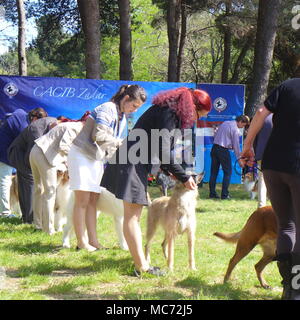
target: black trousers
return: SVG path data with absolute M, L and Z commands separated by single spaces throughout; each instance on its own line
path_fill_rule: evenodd
M 221 198 L 226 198 L 229 194 L 228 187 L 229 189 L 231 174 L 232 176 L 232 167 L 230 154 L 229 150 L 225 148 L 218 145 L 214 144 L 211 151 L 211 167 L 210 178 L 209 182 L 210 196 L 216 196 L 216 182 L 219 171 L 221 165 L 224 173 L 223 177 L 222 186 Z
M 8 159 L 10 163 L 13 167 L 17 169 L 18 187 L 18 192 L 20 207 L 22 214 L 22 218 L 23 222 L 31 224 L 33 221 L 33 210 L 32 201 L 33 197 L 34 185 L 33 177 L 31 172 L 31 168 L 29 168 L 25 165 L 24 156 L 17 148 L 9 148 Z
M 34 188 L 34 184 L 33 177 L 31 173 L 24 173 L 18 170 L 17 169 L 18 187 L 19 198 L 20 208 L 22 213 L 22 217 L 23 223 L 27 223 L 32 224 L 33 220 L 33 207 L 32 203 Z
M 300 253 L 300 175 L 286 173 L 272 170 L 264 170 L 263 173 L 265 182 L 271 203 L 276 214 L 278 225 L 277 252 L 277 255 L 292 253 Z

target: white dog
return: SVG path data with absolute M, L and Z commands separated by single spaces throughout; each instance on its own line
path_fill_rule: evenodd
M 258 189 L 258 180 L 254 178 L 252 173 L 248 172 L 247 174 L 246 172 L 244 179 L 243 178 L 243 182 L 245 190 L 245 191 L 249 192 L 250 196 L 250 199 L 253 200 L 256 198 Z
M 55 223 L 57 230 L 63 226 L 61 225 L 65 224 L 63 228 L 63 247 L 70 248 L 70 242 L 73 231 L 73 216 L 74 196 L 73 192 L 69 188 L 69 179 L 62 179 L 57 189 L 56 208 L 57 209 Z M 115 197 L 112 193 L 107 190 L 103 188 L 98 200 L 97 205 L 97 213 L 102 212 L 111 216 L 114 218 L 115 228 L 117 236 L 119 241 L 120 247 L 124 250 L 129 250 L 123 233 L 123 222 L 124 216 L 123 201 Z
M 73 208 L 70 208 L 71 203 L 70 203 L 72 196 L 72 192 L 69 187 L 69 179 L 68 172 L 66 171 L 59 171 L 58 169 L 57 174 L 57 185 L 55 203 L 55 208 L 54 227 L 55 231 L 59 232 L 63 231 L 63 227 L 67 222 L 67 213 Z

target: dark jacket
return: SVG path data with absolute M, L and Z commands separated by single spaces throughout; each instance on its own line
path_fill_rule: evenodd
M 46 133 L 50 130 L 50 124 L 57 123 L 57 119 L 52 117 L 45 117 L 32 122 L 28 127 L 23 130 L 11 144 L 8 150 L 8 159 L 11 166 L 22 172 L 27 172 L 25 173 L 31 172 L 31 169 L 29 161 L 29 155 L 32 148 L 36 139 L 40 137 Z
M 156 174 L 160 166 L 165 172 L 170 172 L 179 180 L 184 183 L 189 179 L 181 165 L 175 163 L 173 150 L 174 148 L 174 138 L 166 134 L 162 136 L 156 149 L 154 151 L 151 145 L 151 139 L 154 139 L 155 132 L 159 132 L 159 130 L 165 129 L 170 132 L 175 129 L 181 129 L 180 121 L 177 116 L 174 110 L 173 110 L 168 107 L 161 107 L 154 105 L 147 110 L 138 120 L 132 131 L 129 134 L 127 140 L 127 150 L 129 150 L 133 145 L 137 143 L 134 138 L 130 141 L 135 129 L 142 129 L 146 132 L 148 139 L 148 162 L 147 169 L 149 173 Z M 164 163 L 164 159 L 169 159 L 169 163 Z M 156 162 L 160 161 L 160 164 Z
M 21 109 L 17 109 L 5 120 L 3 122 L 0 128 L 0 161 L 8 165 L 10 164 L 7 158 L 7 152 L 9 147 L 16 137 L 28 126 L 30 122 L 28 117 L 28 113 Z

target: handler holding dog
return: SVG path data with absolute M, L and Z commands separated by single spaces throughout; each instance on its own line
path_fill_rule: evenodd
M 148 205 L 147 192 L 147 178 L 149 173 L 153 173 L 155 164 L 158 171 L 160 162 L 169 157 L 169 162 L 162 165 L 163 170 L 171 173 L 189 189 L 194 190 L 197 186 L 192 177 L 186 174 L 181 165 L 175 163 L 171 150 L 174 144 L 174 139 L 166 134 L 161 137 L 161 141 L 158 146 L 158 154 L 151 154 L 153 132 L 165 129 L 170 132 L 174 129 L 185 129 L 190 128 L 194 125 L 195 120 L 207 114 L 211 109 L 211 100 L 209 95 L 203 90 L 193 90 L 185 87 L 184 87 L 159 93 L 153 100 L 153 105 L 141 116 L 125 141 L 117 151 L 115 164 L 111 163 L 106 167 L 101 184 L 101 185 L 114 194 L 118 199 L 122 199 L 124 204 L 124 218 L 123 229 L 125 238 L 134 261 L 135 267 L 134 276 L 140 276 L 142 271 L 153 275 L 160 276 L 164 274 L 158 267 L 151 267 L 145 258 L 142 243 L 142 237 L 140 225 L 140 219 L 142 211 L 144 205 Z M 128 156 L 133 149 L 137 149 L 137 145 L 145 147 L 148 152 L 146 163 L 139 162 L 134 164 Z M 139 140 L 135 138 L 140 134 L 142 135 Z M 141 142 L 142 136 L 146 139 Z M 127 160 L 124 163 L 124 154 Z M 139 155 L 142 156 L 142 150 Z
M 69 171 L 70 185 L 70 189 L 74 190 L 75 198 L 75 203 L 73 213 L 74 228 L 77 239 L 77 250 L 84 249 L 91 251 L 99 250 L 104 247 L 98 241 L 96 232 L 97 218 L 96 205 L 101 189 L 100 184 L 103 173 L 103 165 L 104 161 L 113 155 L 117 148 L 123 142 L 119 137 L 122 130 L 122 125 L 125 125 L 126 121 L 125 113 L 130 113 L 135 111 L 146 101 L 146 94 L 144 89 L 137 85 L 123 85 L 109 102 L 104 103 L 95 108 L 92 112 L 78 136 L 74 140 L 69 152 L 67 162 Z M 85 230 L 87 230 L 88 239 L 85 238 Z
M 300 300 L 300 285 L 299 281 L 300 263 L 300 148 L 300 78 L 295 78 L 285 81 L 273 90 L 262 106 L 257 111 L 250 125 L 241 156 L 244 157 L 244 164 L 248 162 L 252 163 L 255 157 L 253 149 L 253 144 L 255 137 L 263 125 L 264 121 L 269 114 L 273 113 L 273 129 L 264 152 L 262 162 L 262 169 L 270 200 L 277 217 L 279 228 L 278 233 L 276 259 L 278 263 L 279 272 L 283 278 L 283 294 L 282 299 L 291 300 Z

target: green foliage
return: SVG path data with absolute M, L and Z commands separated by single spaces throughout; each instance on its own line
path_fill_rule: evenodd
M 223 59 L 223 36 L 222 29 L 225 25 L 230 28 L 232 34 L 231 61 L 229 72 L 229 82 L 235 73 L 237 77 L 232 83 L 244 83 L 251 86 L 253 75 L 252 71 L 258 0 L 233 0 L 232 11 L 230 15 L 225 15 L 225 1 L 199 0 L 183 0 L 187 7 L 188 16 L 187 37 L 184 49 L 181 78 L 181 82 L 220 82 Z M 28 49 L 28 75 L 85 78 L 85 60 L 84 39 L 81 29 L 80 19 L 76 0 L 40 0 L 38 1 L 25 1 L 27 18 L 35 17 L 38 28 L 38 36 L 30 45 Z M 131 0 L 132 38 L 132 67 L 134 80 L 149 81 L 166 81 L 169 48 L 168 44 L 166 18 L 167 1 L 157 0 Z M 283 6 L 278 29 L 272 69 L 269 87 L 273 87 L 285 79 L 292 76 L 299 65 L 300 49 L 299 50 L 300 31 L 293 30 L 291 26 L 292 8 L 295 4 L 295 0 L 287 0 Z M 118 4 L 116 0 L 102 0 L 100 4 L 101 24 L 101 74 L 103 79 L 119 79 L 119 19 Z M 11 39 L 11 50 L 0 57 L 0 74 L 18 74 L 16 47 L 16 39 Z M 17 17 L 15 0 L 1 0 L 6 10 L 6 19 L 16 25 Z M 252 42 L 238 65 L 240 56 L 247 45 L 248 37 L 252 37 Z
M 37 22 L 38 35 L 31 46 L 39 55 L 42 60 L 47 62 L 46 64 L 51 66 L 49 73 L 50 75 L 60 77 L 83 78 L 84 76 L 85 65 L 84 54 L 84 41 L 82 32 L 78 32 L 73 35 L 66 33 L 60 23 L 57 21 L 55 16 L 51 15 L 41 17 Z
M 56 71 L 56 69 L 55 65 L 51 63 L 41 59 L 37 52 L 33 50 L 29 50 L 27 54 L 28 66 L 28 75 L 30 76 L 34 76 L 49 77 L 54 75 Z
M 5 75 L 18 75 L 18 61 L 17 52 L 12 50 L 8 51 L 10 52 L 1 55 L 0 58 L 0 74 Z
M 164 26 L 156 29 L 151 26 L 153 18 L 159 13 L 159 9 L 151 4 L 151 0 L 133 0 L 131 2 L 133 26 L 132 35 L 132 39 L 133 59 L 132 64 L 134 80 L 139 81 L 166 81 L 166 71 L 168 50 L 166 45 L 167 41 L 166 31 Z M 113 80 L 119 79 L 119 37 L 103 37 L 101 45 L 101 61 L 103 66 L 102 79 Z
M 104 37 L 103 39 L 102 37 L 101 48 L 101 54 L 102 70 L 101 75 L 102 73 L 102 78 L 106 80 L 115 80 L 119 79 L 119 37 Z
M 133 68 L 134 80 L 151 81 L 166 81 L 168 51 L 167 44 L 167 35 L 165 26 L 158 28 L 153 28 L 151 24 L 155 16 L 159 14 L 159 9 L 151 4 L 151 0 L 132 0 L 133 11 L 135 12 L 135 17 L 134 21 L 137 26 L 132 32 L 133 60 Z
M 38 33 L 37 37 L 33 42 L 32 46 L 36 48 L 38 53 L 41 58 L 49 61 L 50 62 L 55 62 L 56 58 L 56 51 L 59 46 L 67 39 L 67 35 L 63 31 L 63 29 L 59 22 L 55 18 L 55 16 L 51 15 L 43 16 L 36 21 L 36 24 Z

